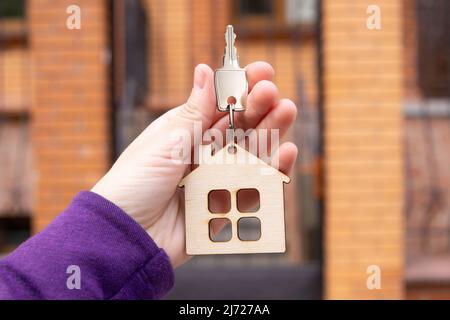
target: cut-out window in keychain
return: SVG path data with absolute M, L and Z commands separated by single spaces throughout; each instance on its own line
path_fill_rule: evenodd
M 229 112 L 231 138 L 226 146 L 213 154 L 211 145 L 200 145 L 199 167 L 190 173 L 178 185 L 185 188 L 186 251 L 189 255 L 212 254 L 275 253 L 286 252 L 284 205 L 284 183 L 289 183 L 289 177 L 280 172 L 235 143 L 234 138 L 234 112 L 245 111 L 248 86 L 245 70 L 239 67 L 236 49 L 234 45 L 236 36 L 233 31 L 233 27 L 229 24 L 225 33 L 226 45 L 223 67 L 215 71 L 215 83 L 218 111 Z

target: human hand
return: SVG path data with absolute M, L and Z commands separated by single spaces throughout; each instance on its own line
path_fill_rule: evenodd
M 159 247 L 163 248 L 170 258 L 173 267 L 177 267 L 188 260 L 185 250 L 185 220 L 183 191 L 177 185 L 190 168 L 189 164 L 178 163 L 172 159 L 172 153 L 178 141 L 173 138 L 173 133 L 181 129 L 194 136 L 194 122 L 201 122 L 202 132 L 210 128 L 214 128 L 225 132 L 228 125 L 228 114 L 216 111 L 213 71 L 206 65 L 201 64 L 195 68 L 194 85 L 190 97 L 186 103 L 167 112 L 149 125 L 126 149 L 105 176 L 101 178 L 91 190 L 117 205 L 138 222 L 147 232 Z M 273 68 L 265 62 L 255 62 L 245 67 L 249 85 L 249 92 L 246 111 L 235 115 L 235 127 L 246 130 L 251 128 L 260 129 L 268 129 L 279 128 L 280 139 L 295 121 L 296 107 L 292 100 L 284 99 L 279 100 L 277 87 L 271 81 L 274 74 Z M 285 142 L 278 148 L 278 170 L 286 174 L 290 172 L 297 156 L 297 148 L 292 142 Z M 192 138 L 192 143 L 202 143 Z

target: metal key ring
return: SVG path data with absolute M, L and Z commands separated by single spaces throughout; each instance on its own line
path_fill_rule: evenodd
M 230 104 L 228 105 L 229 115 L 229 129 L 233 129 L 235 128 L 234 123 L 234 118 L 235 106 L 234 104 Z

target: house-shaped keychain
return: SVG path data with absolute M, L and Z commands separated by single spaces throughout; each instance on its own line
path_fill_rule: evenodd
M 280 172 L 238 145 L 233 144 L 227 146 L 212 155 L 211 145 L 200 146 L 200 162 L 199 167 L 186 176 L 178 185 L 185 188 L 186 251 L 189 255 L 211 254 L 266 253 L 285 252 L 284 184 L 290 181 L 289 177 Z M 259 209 L 254 212 L 240 212 L 238 204 L 239 193 L 245 190 L 255 190 L 259 195 Z M 227 219 L 231 224 L 231 240 L 213 242 L 210 225 L 214 219 Z M 241 222 L 246 219 L 258 219 L 260 223 L 260 238 L 253 240 L 242 240 L 240 234 Z M 230 201 L 228 212 L 211 212 L 209 202 L 211 193 L 218 190 L 230 193 L 226 201 Z
M 229 24 L 225 33 L 226 47 L 224 56 L 223 67 L 215 71 L 215 83 L 218 111 L 229 111 L 230 126 L 229 130 L 232 134 L 231 142 L 213 155 L 211 145 L 200 145 L 200 165 L 180 182 L 179 187 L 185 187 L 186 252 L 191 255 L 208 254 L 267 253 L 285 252 L 284 183 L 291 181 L 288 177 L 235 143 L 234 130 L 234 112 L 245 111 L 245 106 L 248 87 L 245 70 L 239 67 L 236 50 L 234 43 L 236 36 L 233 31 L 233 27 Z M 224 221 L 231 225 L 231 236 L 225 241 L 217 241 L 213 234 L 214 226 L 223 226 Z M 241 232 L 246 221 L 257 221 L 259 229 L 258 238 L 243 237 Z M 221 200 L 229 203 L 223 211 L 212 210 L 212 199 L 211 195 L 218 192 L 226 194 Z M 245 206 L 239 206 L 250 199 L 246 191 L 253 191 L 259 203 L 256 211 L 247 211 Z

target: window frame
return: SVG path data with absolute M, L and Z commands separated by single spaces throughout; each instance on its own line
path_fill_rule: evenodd
M 312 39 L 317 33 L 317 21 L 308 23 L 302 22 L 291 24 L 288 23 L 285 11 L 286 9 L 286 0 L 274 0 L 273 10 L 272 14 L 266 15 L 247 15 L 240 13 L 238 0 L 233 0 L 231 6 L 231 15 L 233 18 L 233 24 L 238 31 L 239 29 L 239 37 L 243 39 L 247 38 L 254 39 L 266 39 L 269 33 L 271 38 L 282 40 L 291 39 L 300 35 L 301 34 L 303 38 L 307 37 Z M 318 13 L 316 13 L 317 16 L 316 21 L 318 18 Z

